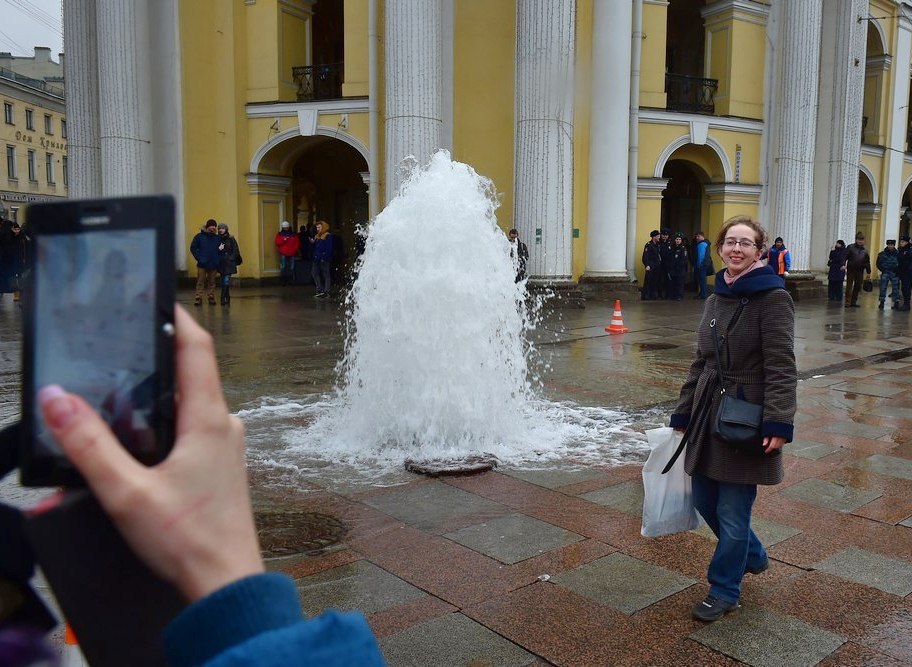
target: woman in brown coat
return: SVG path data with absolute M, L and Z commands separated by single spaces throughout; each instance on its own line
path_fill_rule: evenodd
M 794 305 L 781 277 L 758 260 L 766 235 L 762 227 L 748 216 L 737 216 L 725 222 L 716 240 L 716 248 L 727 267 L 716 274 L 714 294 L 708 297 L 698 332 L 697 354 L 682 389 L 670 426 L 687 431 L 685 469 L 691 476 L 695 505 L 719 540 L 708 570 L 709 595 L 692 609 L 695 618 L 712 622 L 738 607 L 743 576 L 762 572 L 769 567 L 767 552 L 749 525 L 758 484 L 772 485 L 783 481 L 782 446 L 792 440 L 796 397 L 797 374 L 794 353 Z M 735 449 L 712 438 L 709 432 L 720 403 L 713 325 L 719 336 L 725 393 L 763 406 L 762 447 L 749 451 Z

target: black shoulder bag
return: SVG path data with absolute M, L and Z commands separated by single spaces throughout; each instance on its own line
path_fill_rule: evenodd
M 718 331 L 715 326 L 716 322 L 715 318 L 710 322 L 716 353 L 717 375 L 718 388 L 721 398 L 716 417 L 711 424 L 711 437 L 732 448 L 759 454 L 763 451 L 761 429 L 763 414 L 763 406 L 727 394 L 724 385 L 724 377 L 721 361 L 721 348 Z M 729 324 L 729 330 L 739 317 L 744 307 L 748 302 L 748 298 L 742 298 L 740 306 Z

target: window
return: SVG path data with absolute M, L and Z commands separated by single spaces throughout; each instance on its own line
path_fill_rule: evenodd
M 37 182 L 37 173 L 36 152 L 33 150 L 27 150 L 28 175 L 28 179 L 33 182 Z
M 45 134 L 52 135 L 54 134 L 53 129 L 53 120 L 51 115 L 45 113 L 44 118 L 44 128 Z
M 6 124 L 14 124 L 13 103 L 4 102 L 4 115 Z
M 34 130 L 33 110 L 27 108 L 25 112 L 26 125 L 26 129 L 30 130 Z
M 52 185 L 55 183 L 54 170 L 54 157 L 52 153 L 46 153 L 46 177 L 48 185 Z
M 11 145 L 7 145 L 6 150 L 8 179 L 17 179 L 16 168 L 16 157 L 15 146 Z
M 66 120 L 62 118 L 60 122 L 61 126 L 61 137 L 65 139 L 67 138 L 67 127 Z
M 63 156 L 62 161 L 62 171 L 63 181 L 64 187 L 68 187 L 68 165 L 67 156 Z

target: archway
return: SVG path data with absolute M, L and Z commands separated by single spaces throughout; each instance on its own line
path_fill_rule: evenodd
M 703 185 L 708 179 L 698 166 L 686 160 L 672 159 L 667 162 L 662 174 L 663 178 L 669 179 L 666 187 L 662 194 L 661 215 L 661 227 L 670 229 L 672 234 L 681 232 L 687 240 L 692 239 L 696 231 L 703 230 L 704 200 L 705 195 Z

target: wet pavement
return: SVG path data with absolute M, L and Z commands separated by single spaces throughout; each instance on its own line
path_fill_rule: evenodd
M 650 540 L 639 536 L 642 497 L 641 464 L 572 466 L 559 464 L 434 479 L 403 472 L 392 484 L 340 483 L 330 475 L 276 478 L 272 470 L 252 469 L 252 488 L 268 564 L 295 577 L 308 614 L 330 607 L 365 611 L 390 665 L 912 665 L 912 320 L 906 312 L 876 310 L 876 299 L 866 297 L 860 309 L 847 310 L 820 300 L 797 303 L 796 350 L 801 377 L 795 442 L 786 446 L 786 482 L 760 490 L 754 514 L 754 529 L 769 548 L 771 569 L 745 580 L 742 609 L 709 626 L 690 619 L 689 608 L 706 595 L 705 572 L 714 544 L 707 529 Z M 554 308 L 534 336 L 541 356 L 543 391 L 550 398 L 637 412 L 658 405 L 660 419 L 669 412 L 690 362 L 702 302 L 625 302 L 622 315 L 630 333 L 608 336 L 614 302 L 590 302 L 584 310 Z M 236 289 L 230 309 L 206 306 L 190 310 L 214 334 L 226 392 L 233 410 L 263 396 L 303 396 L 331 391 L 342 343 L 340 302 L 312 299 L 312 288 Z M 0 303 L 0 419 L 15 419 L 18 387 L 18 310 L 7 298 Z M 29 499 L 10 481 L 0 487 L 0 499 Z

